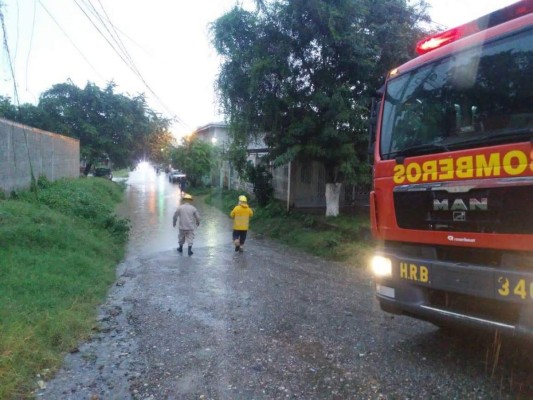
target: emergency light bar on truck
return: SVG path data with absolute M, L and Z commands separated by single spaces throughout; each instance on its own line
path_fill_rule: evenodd
M 420 55 L 424 54 L 435 49 L 456 41 L 461 38 L 468 36 L 486 29 L 522 16 L 533 12 L 533 0 L 526 0 L 513 4 L 500 10 L 487 15 L 476 20 L 429 37 L 422 40 L 416 45 L 416 52 Z

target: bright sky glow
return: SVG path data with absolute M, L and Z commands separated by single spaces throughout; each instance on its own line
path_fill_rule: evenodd
M 111 80 L 117 84 L 116 92 L 132 95 L 145 92 L 150 107 L 167 117 L 176 116 L 181 123 L 174 124 L 173 131 L 178 138 L 205 124 L 222 121 L 223 117 L 219 115 L 214 92 L 214 81 L 218 71 L 219 62 L 215 50 L 211 47 L 208 32 L 210 23 L 229 10 L 238 2 L 251 7 L 253 0 L 153 0 L 146 2 L 134 0 L 0 0 L 6 24 L 7 37 L 20 103 L 37 103 L 40 94 L 54 85 L 69 80 L 83 89 L 88 80 L 102 88 Z M 432 7 L 430 14 L 434 21 L 447 27 L 458 25 L 516 1 L 513 0 L 430 0 Z M 132 61 L 127 63 L 139 71 L 141 78 L 131 70 L 90 22 L 82 9 L 89 15 L 106 37 L 110 36 L 96 16 L 111 22 L 106 24 L 111 32 L 116 32 Z M 2 47 L 1 64 L 0 94 L 15 99 L 14 83 L 6 50 Z
M 429 11 L 431 17 L 434 22 L 439 24 L 445 29 L 460 25 L 467 22 L 496 10 L 517 2 L 517 0 L 429 0 L 431 7 Z

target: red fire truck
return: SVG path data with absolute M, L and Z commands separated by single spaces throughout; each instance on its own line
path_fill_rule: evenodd
M 371 130 L 373 162 L 373 189 L 370 196 L 371 222 L 373 233 L 380 243 L 371 263 L 376 283 L 376 295 L 382 310 L 426 320 L 440 326 L 469 324 L 518 335 L 533 336 L 533 0 L 523 0 L 474 21 L 423 40 L 417 46 L 419 56 L 390 72 L 374 114 L 375 128 Z

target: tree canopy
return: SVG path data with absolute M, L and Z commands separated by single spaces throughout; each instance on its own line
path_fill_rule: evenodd
M 183 145 L 172 150 L 171 157 L 172 164 L 182 171 L 187 175 L 187 180 L 190 182 L 191 186 L 199 186 L 203 178 L 209 175 L 212 167 L 215 153 L 214 146 L 210 143 L 204 141 L 196 136 L 192 136 L 191 138 L 185 139 Z
M 263 0 L 255 13 L 237 6 L 214 22 L 212 26 L 212 42 L 223 61 L 217 81 L 217 88 L 221 106 L 230 123 L 230 131 L 235 143 L 243 144 L 252 136 L 262 135 L 270 150 L 270 157 L 278 166 L 298 157 L 322 162 L 326 167 L 326 182 L 354 181 L 366 172 L 367 125 L 369 98 L 383 84 L 385 76 L 390 69 L 412 57 L 415 41 L 421 34 L 417 24 L 426 18 L 424 0 L 409 3 L 405 0 L 286 0 L 268 2 Z
M 26 104 L 14 107 L 6 97 L 0 97 L 0 116 L 34 127 L 80 139 L 81 156 L 91 163 L 108 157 L 116 167 L 124 167 L 144 158 L 157 159 L 161 157 L 161 148 L 171 144 L 172 136 L 168 130 L 171 120 L 162 117 L 148 107 L 144 95 L 132 97 L 122 94 L 115 93 L 116 84 L 110 83 L 103 89 L 88 82 L 83 90 L 70 82 L 55 85 L 41 95 L 37 106 Z

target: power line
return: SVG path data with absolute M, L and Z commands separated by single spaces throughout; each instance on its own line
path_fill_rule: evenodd
M 100 29 L 90 17 L 77 0 L 74 0 L 75 3 L 82 12 L 93 26 L 104 39 L 111 47 L 113 50 L 130 69 L 136 74 L 139 72 L 134 69 L 124 58 L 124 55 L 120 53 L 110 41 L 103 33 Z
M 54 17 L 50 12 L 44 5 L 41 0 L 38 0 L 40 5 L 54 22 L 69 41 L 82 57 L 98 76 L 103 80 L 105 80 L 105 79 L 97 70 L 83 53 L 76 45 L 65 31 Z
M 111 39 L 117 46 L 123 56 L 127 59 L 129 64 L 135 71 L 138 75 L 140 73 L 135 64 L 132 58 L 125 47 L 113 28 L 113 32 L 110 30 L 108 25 L 90 0 L 85 0 L 88 6 L 89 10 L 96 18 L 108 33 Z M 103 33 L 98 29 L 94 23 L 92 24 L 107 41 L 107 39 Z M 75 0 L 74 0 L 80 9 L 82 8 L 79 3 Z M 82 10 L 88 19 L 90 17 L 82 9 Z M 107 18 L 106 10 L 102 8 Z M 115 52 L 118 51 L 112 46 Z M 94 21 L 90 20 L 91 24 Z M 110 24 L 112 27 L 114 25 Z M 109 21 L 109 18 L 106 19 Z
M 8 43 L 7 36 L 7 32 L 5 24 L 4 14 L 2 10 L 1 3 L 0 4 L 0 22 L 2 26 L 3 36 L 3 44 L 8 58 L 8 62 L 12 78 L 13 79 L 14 93 L 15 100 L 18 106 L 20 106 L 19 98 L 18 93 L 17 82 L 15 77 L 15 73 L 12 59 L 11 54 Z
M 103 17 L 101 16 L 99 12 L 89 0 L 88 1 L 92 9 L 91 13 L 97 18 L 111 37 L 111 40 L 105 35 L 88 13 L 77 0 L 74 0 L 75 3 L 92 25 L 124 63 L 143 84 L 154 97 L 173 117 L 180 125 L 185 126 L 184 122 L 176 115 L 166 105 L 147 82 L 136 66 L 119 37 L 118 41 L 114 36 Z M 118 35 L 113 27 L 113 31 Z M 106 14 L 105 9 L 102 8 Z M 115 45 L 111 42 L 115 42 Z
M 32 22 L 32 26 L 29 44 L 28 52 L 26 60 L 25 80 L 26 86 L 26 91 L 28 91 L 28 72 L 30 55 L 31 53 L 34 34 L 35 25 L 36 17 L 36 13 L 37 1 L 35 0 L 34 1 L 33 15 Z
M 99 0 L 98 1 L 100 7 L 104 13 L 105 17 L 107 21 L 111 27 L 113 32 L 114 32 L 114 37 L 116 37 L 116 41 L 125 54 L 127 55 L 129 60 L 133 63 L 133 60 L 128 51 L 126 47 L 122 41 L 116 29 L 116 28 L 109 17 L 101 1 Z M 98 14 L 97 10 L 91 2 L 91 0 L 87 0 L 92 7 L 95 11 Z M 113 33 L 108 29 L 110 33 L 113 37 Z M 105 22 L 101 19 L 103 24 L 105 25 Z
M 79 0 L 88 2 L 87 9 L 107 32 L 111 40 L 102 31 L 78 1 L 74 0 L 76 4 L 88 19 L 94 27 L 126 65 L 141 81 L 158 102 L 164 107 L 171 116 L 171 120 L 185 126 L 187 125 L 176 115 L 166 105 L 146 81 L 137 67 L 122 40 L 117 29 L 111 21 L 107 13 L 100 0 L 98 2 L 103 11 L 104 17 L 93 3 L 89 0 Z M 87 64 L 102 80 L 106 80 L 76 44 L 52 13 L 41 0 L 34 0 L 34 12 L 32 20 L 32 26 L 28 52 L 26 59 L 26 85 L 27 87 L 28 72 L 31 54 L 35 28 L 37 1 L 42 8 L 55 24 Z M 7 29 L 5 23 L 4 13 L 2 9 L 3 5 L 0 0 L 0 8 L 2 23 L 2 29 L 4 33 L 4 47 L 9 61 L 10 73 L 13 80 L 15 102 L 20 105 L 20 101 L 17 81 L 15 75 L 15 71 L 13 58 L 7 42 Z
M 20 101 L 18 93 L 17 83 L 14 70 L 13 63 L 10 52 L 7 37 L 7 33 L 4 16 L 2 9 L 2 3 L 0 3 L 0 22 L 2 26 L 3 36 L 4 40 L 3 42 L 6 53 L 8 57 L 8 62 L 10 67 L 11 73 L 13 79 L 14 91 L 14 95 L 15 101 L 17 105 L 19 115 L 21 111 L 20 106 Z M 22 129 L 25 141 L 26 151 L 29 166 L 32 185 L 37 188 L 35 176 L 28 142 L 28 138 L 26 129 Z M 11 124 L 12 136 L 14 131 L 14 126 Z M 36 191 L 36 197 L 38 192 Z

